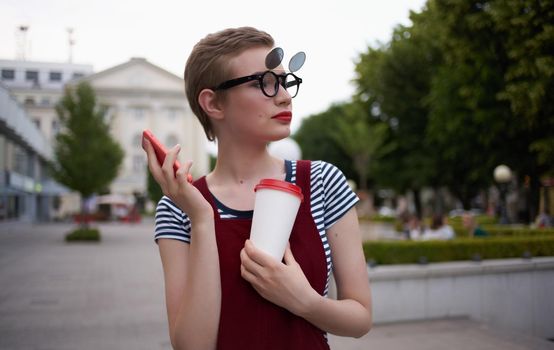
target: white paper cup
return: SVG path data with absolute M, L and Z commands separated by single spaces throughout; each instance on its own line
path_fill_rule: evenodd
M 298 211 L 300 205 L 303 200 L 301 188 L 289 182 L 271 179 L 262 179 L 255 189 L 256 193 L 250 238 L 254 245 L 258 248 L 264 251 L 279 261 L 283 259 L 284 254 Z

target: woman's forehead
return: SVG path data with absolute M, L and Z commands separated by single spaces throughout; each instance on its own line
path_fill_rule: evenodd
M 265 59 L 268 54 L 272 49 L 269 47 L 256 47 L 247 49 L 241 53 L 230 60 L 229 61 L 229 65 L 231 73 L 238 76 L 253 74 L 256 72 L 263 72 L 267 70 L 265 63 Z M 273 70 L 277 72 L 284 71 L 283 67 L 280 65 Z

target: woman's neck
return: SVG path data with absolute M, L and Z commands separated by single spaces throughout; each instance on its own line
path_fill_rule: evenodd
M 262 144 L 254 146 L 234 143 L 232 144 L 218 143 L 218 157 L 215 168 L 212 173 L 208 176 L 210 183 L 215 186 L 226 186 L 239 185 L 254 186 L 263 178 L 275 178 L 283 180 L 285 172 L 283 160 L 274 157 L 269 154 L 266 146 Z

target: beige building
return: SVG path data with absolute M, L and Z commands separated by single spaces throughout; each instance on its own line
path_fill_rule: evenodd
M 125 157 L 118 177 L 111 185 L 112 193 L 126 194 L 145 193 L 147 169 L 145 154 L 141 147 L 142 130 L 149 129 L 168 147 L 181 143 L 180 161 L 191 159 L 195 162 L 192 171 L 195 177 L 206 174 L 209 167 L 209 158 L 207 150 L 207 141 L 201 126 L 189 107 L 185 96 L 183 79 L 141 58 L 132 58 L 130 61 L 83 78 L 94 87 L 100 103 L 108 108 L 107 118 L 111 125 L 112 134 L 124 149 Z
M 190 109 L 184 93 L 184 84 L 181 78 L 141 58 L 133 58 L 127 62 L 94 74 L 91 64 L 58 63 L 8 60 L 0 60 L 1 82 L 24 108 L 25 112 L 46 138 L 47 142 L 52 145 L 61 127 L 54 107 L 63 95 L 63 89 L 66 84 L 74 84 L 80 80 L 85 80 L 91 83 L 97 94 L 99 103 L 108 108 L 107 116 L 114 138 L 119 142 L 125 153 L 125 157 L 118 176 L 110 188 L 112 193 L 127 195 L 146 193 L 146 157 L 140 145 L 142 130 L 148 128 L 168 147 L 180 142 L 182 149 L 179 160 L 193 159 L 194 163 L 192 171 L 195 177 L 206 174 L 209 167 L 209 158 L 207 150 L 207 142 L 202 128 Z M 58 212 L 60 216 L 79 211 L 79 197 L 65 194 Z
M 93 65 L 83 64 L 27 61 L 15 60 L 0 60 L 1 82 L 8 88 L 10 92 L 24 108 L 27 114 L 51 144 L 60 128 L 60 124 L 54 107 L 63 94 L 64 86 L 71 81 L 93 73 Z

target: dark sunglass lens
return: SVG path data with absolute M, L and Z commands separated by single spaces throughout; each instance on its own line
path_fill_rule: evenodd
M 265 64 L 267 69 L 271 70 L 275 68 L 280 65 L 284 55 L 282 48 L 276 47 L 266 55 Z
M 305 53 L 301 51 L 297 53 L 290 59 L 289 64 L 289 71 L 291 72 L 295 72 L 299 70 L 303 65 L 305 61 L 306 57 Z

